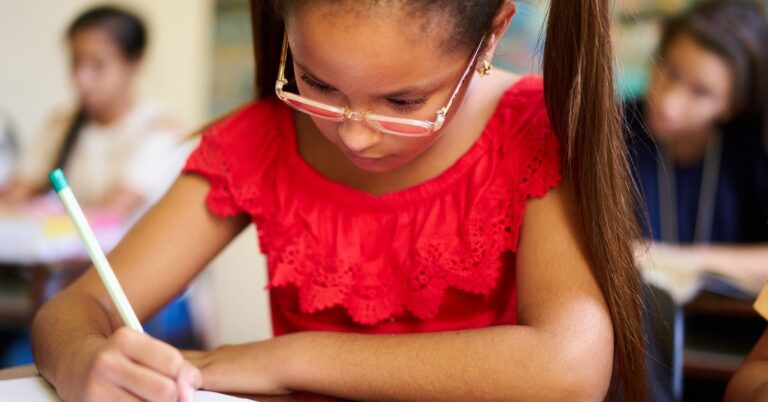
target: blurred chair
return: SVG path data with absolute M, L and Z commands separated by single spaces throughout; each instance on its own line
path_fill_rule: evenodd
M 0 108 L 0 188 L 2 188 L 9 180 L 14 167 L 16 159 L 18 155 L 18 143 L 10 119 L 4 111 Z

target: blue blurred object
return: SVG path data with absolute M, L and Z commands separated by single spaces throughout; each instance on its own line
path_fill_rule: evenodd
M 24 331 L 23 332 L 6 330 L 0 333 L 0 369 L 15 366 L 29 364 L 33 362 L 33 358 L 29 338 L 28 332 Z
M 168 305 L 144 325 L 145 331 L 154 337 L 182 349 L 199 349 L 201 345 L 193 329 L 192 321 L 186 297 L 182 296 Z M 33 359 L 28 331 L 8 330 L 1 330 L 0 335 L 0 369 L 9 367 L 29 364 L 33 363 Z
M 200 343 L 195 334 L 191 316 L 187 300 L 185 295 L 175 300 L 144 324 L 145 331 L 154 337 L 177 347 L 185 349 L 200 349 Z

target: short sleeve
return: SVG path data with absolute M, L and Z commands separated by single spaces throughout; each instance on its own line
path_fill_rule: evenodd
M 508 182 L 501 184 L 507 188 L 510 194 L 500 197 L 507 205 L 503 220 L 503 229 L 506 234 L 506 248 L 514 252 L 518 250 L 519 238 L 527 201 L 533 198 L 541 198 L 558 185 L 562 178 L 560 144 L 559 140 L 551 125 L 544 100 L 541 78 L 530 78 L 518 86 L 518 91 L 513 98 L 515 101 L 514 106 L 509 108 L 508 121 L 502 122 L 502 126 L 514 127 L 501 136 L 499 147 L 503 154 L 499 159 L 504 161 L 504 168 L 507 172 Z
M 274 172 L 276 163 L 281 154 L 280 143 L 286 129 L 285 121 L 290 118 L 290 112 L 278 107 L 272 99 L 266 99 L 246 106 L 221 121 L 214 124 L 204 132 L 199 146 L 192 153 L 183 169 L 183 173 L 200 175 L 209 182 L 210 188 L 206 201 L 209 210 L 218 216 L 229 217 L 246 213 L 256 220 L 263 215 L 267 196 L 273 195 Z
M 548 117 L 546 110 L 542 109 L 536 112 L 526 133 L 526 138 L 525 142 L 528 146 L 524 157 L 519 158 L 520 162 L 518 167 L 520 174 L 521 186 L 526 198 L 538 198 L 543 196 L 550 190 L 559 184 L 561 177 L 561 165 L 560 144 Z

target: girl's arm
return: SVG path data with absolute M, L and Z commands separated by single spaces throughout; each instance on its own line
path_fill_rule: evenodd
M 39 193 L 40 185 L 37 185 L 31 181 L 23 178 L 16 174 L 4 188 L 0 188 L 0 203 L 11 205 L 20 204 L 29 200 Z
M 724 400 L 727 402 L 755 402 L 768 400 L 768 331 L 766 331 L 753 349 L 745 362 L 739 369 L 730 382 L 727 387 Z
M 683 251 L 688 251 L 710 270 L 729 275 L 737 275 L 762 283 L 768 280 L 768 243 L 751 245 L 698 245 L 683 247 Z
M 636 253 L 641 265 L 653 266 L 657 264 L 666 264 L 678 267 L 683 270 L 710 271 L 731 278 L 738 279 L 745 283 L 752 283 L 761 284 L 768 281 L 768 243 L 746 245 L 732 244 L 722 244 L 680 245 L 658 242 L 636 244 Z
M 610 318 L 601 292 L 590 270 L 576 223 L 574 203 L 567 184 L 551 192 L 542 199 L 530 201 L 527 205 L 517 260 L 518 325 L 492 327 L 483 329 L 407 335 L 371 335 L 311 332 L 289 335 L 258 343 L 223 347 L 208 353 L 190 353 L 186 356 L 203 371 L 203 388 L 221 391 L 256 393 L 301 390 L 360 400 L 580 400 L 603 400 L 609 385 L 613 360 L 613 336 Z
M 105 199 L 102 205 L 91 206 L 91 210 L 115 215 L 126 218 L 130 217 L 148 202 L 145 195 L 125 185 L 117 185 L 110 193 L 109 197 Z
M 177 350 L 144 334 L 124 329 L 114 331 L 123 324 L 96 272 L 91 268 L 87 273 L 41 308 L 32 325 L 32 344 L 36 362 L 41 374 L 52 383 L 66 400 L 134 400 L 136 396 L 148 400 L 176 400 L 183 381 L 194 385 L 197 371 L 186 363 Z M 192 176 L 181 176 L 162 200 L 141 219 L 108 258 L 140 321 L 145 320 L 180 293 L 205 265 L 235 236 L 248 224 L 246 218 L 222 219 L 209 213 L 204 202 L 209 188 L 205 180 Z

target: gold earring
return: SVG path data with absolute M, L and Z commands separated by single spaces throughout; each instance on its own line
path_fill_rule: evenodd
M 489 61 L 485 60 L 483 60 L 482 64 L 477 69 L 477 71 L 481 77 L 484 77 L 490 74 L 493 67 Z

